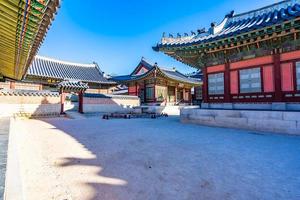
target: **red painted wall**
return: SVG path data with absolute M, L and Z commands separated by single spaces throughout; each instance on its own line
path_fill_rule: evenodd
M 293 63 L 283 63 L 285 64 L 281 64 L 281 79 L 282 91 L 292 91 L 294 90 L 294 86 L 293 71 Z
M 264 92 L 274 92 L 274 73 L 273 66 L 271 65 L 269 66 L 264 66 L 263 69 L 263 84 Z
M 238 77 L 238 71 L 231 71 L 230 74 L 230 93 L 233 94 L 238 94 L 238 88 L 239 84 Z

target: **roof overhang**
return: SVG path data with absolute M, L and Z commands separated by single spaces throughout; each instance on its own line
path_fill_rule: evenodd
M 0 74 L 5 77 L 18 80 L 22 79 L 39 48 L 52 22 L 60 4 L 60 0 L 1 0 L 0 5 Z

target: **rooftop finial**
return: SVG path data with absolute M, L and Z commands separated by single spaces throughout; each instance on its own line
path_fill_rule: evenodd
M 171 38 L 175 37 L 171 34 L 169 34 L 169 37 Z

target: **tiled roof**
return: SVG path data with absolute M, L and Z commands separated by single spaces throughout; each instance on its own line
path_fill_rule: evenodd
M 36 77 L 49 78 L 61 80 L 66 80 L 64 79 L 73 80 L 77 80 L 89 83 L 112 84 L 114 84 L 114 82 L 107 80 L 103 75 L 96 63 L 90 64 L 84 64 L 74 63 L 63 61 L 53 59 L 40 56 L 36 56 L 33 61 L 27 72 L 27 76 L 32 76 Z
M 84 83 L 80 81 L 64 80 L 66 81 L 63 81 L 58 84 L 58 88 L 61 89 L 63 89 L 65 91 L 72 91 L 70 92 L 74 91 L 75 92 L 80 91 L 84 91 L 89 88 L 89 87 L 87 83 Z
M 24 90 L 19 90 L 1 89 L 0 92 L 0 96 L 44 96 L 59 97 L 59 93 L 58 92 L 44 91 L 40 91 Z
M 213 23 L 211 27 L 208 31 L 204 32 L 200 32 L 196 35 L 193 31 L 191 35 L 185 34 L 185 36 L 180 36 L 180 34 L 175 38 L 171 35 L 168 37 L 163 36 L 161 42 L 155 47 L 152 48 L 157 51 L 162 47 L 176 47 L 194 44 L 199 44 L 211 42 L 217 40 L 235 35 L 270 26 L 282 23 L 283 21 L 287 21 L 293 19 L 300 16 L 300 0 L 286 0 L 256 10 L 236 15 L 235 16 L 233 11 L 229 14 L 225 16 L 224 20 L 219 24 L 217 25 Z
M 155 64 L 151 64 L 144 59 L 140 60 L 142 61 L 144 65 L 146 63 L 150 70 L 143 74 L 137 75 L 129 75 L 119 76 L 115 76 L 111 78 L 113 81 L 120 82 L 128 82 L 141 79 L 148 76 L 150 74 L 155 70 L 158 70 L 164 76 L 170 79 L 175 80 L 179 82 L 187 83 L 192 84 L 201 84 L 201 80 L 199 79 L 192 78 L 185 75 L 176 70 L 165 69 L 160 67 Z M 150 67 L 151 65 L 151 69 Z

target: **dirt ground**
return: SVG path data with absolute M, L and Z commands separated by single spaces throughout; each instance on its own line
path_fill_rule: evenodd
M 239 130 L 207 127 L 180 123 L 178 118 L 142 119 L 130 119 L 103 120 L 99 118 L 90 118 L 81 120 L 62 119 L 58 118 L 43 120 L 16 120 L 14 125 L 17 135 L 17 144 L 19 153 L 22 183 L 25 199 L 32 200 L 47 200 L 51 199 L 60 200 L 90 200 L 94 199 L 105 200 L 201 200 L 300 200 L 300 137 L 257 133 Z

